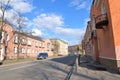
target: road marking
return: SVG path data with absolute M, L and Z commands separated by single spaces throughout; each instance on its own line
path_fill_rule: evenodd
M 18 67 L 14 68 L 8 69 L 8 71 L 15 70 L 27 67 L 32 66 L 37 64 L 38 63 L 34 64 L 23 66 Z

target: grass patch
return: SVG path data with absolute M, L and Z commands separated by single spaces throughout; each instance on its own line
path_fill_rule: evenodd
M 19 63 L 21 62 L 32 61 L 36 60 L 36 58 L 23 58 L 25 59 L 20 59 L 16 60 L 18 59 L 9 60 L 5 60 L 3 63 L 3 65 L 6 64 Z

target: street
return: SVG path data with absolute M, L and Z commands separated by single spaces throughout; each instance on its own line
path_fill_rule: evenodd
M 1 66 L 0 69 L 0 80 L 66 80 L 66 78 L 71 68 L 75 62 L 75 56 L 64 56 L 66 57 L 61 57 L 52 59 L 42 60 L 30 62 L 18 64 L 7 66 Z M 119 80 L 120 78 L 120 76 L 116 74 L 112 74 L 112 73 L 106 71 L 102 71 L 89 69 L 83 66 L 82 67 L 80 66 L 77 73 L 74 70 L 73 72 L 70 80 Z

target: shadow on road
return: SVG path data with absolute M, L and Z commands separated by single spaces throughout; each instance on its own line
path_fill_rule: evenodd
M 73 66 L 74 62 L 75 64 L 76 56 L 66 56 L 64 57 L 63 57 L 51 59 L 51 61 L 54 61 L 60 63 L 65 64 L 69 66 Z M 94 78 L 85 74 L 84 74 L 81 72 L 77 73 L 73 73 L 74 76 L 75 74 L 77 78 L 76 79 L 76 80 L 80 80 L 78 79 L 80 78 L 92 80 L 100 80 L 98 78 Z M 67 74 L 69 73 L 69 70 L 67 69 L 61 67 L 63 66 L 61 66 L 50 64 L 49 66 L 57 70 L 59 70 Z M 66 76 L 67 76 L 67 75 L 66 74 Z
M 65 64 L 69 66 L 73 66 L 75 64 L 76 56 L 72 55 L 73 56 L 66 56 L 58 58 L 51 59 L 51 61 L 54 61 L 60 63 Z

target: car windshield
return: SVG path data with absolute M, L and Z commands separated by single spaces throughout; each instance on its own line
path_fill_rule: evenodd
M 39 56 L 47 55 L 47 53 L 40 53 Z

